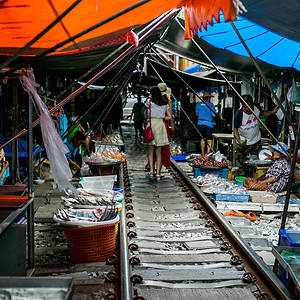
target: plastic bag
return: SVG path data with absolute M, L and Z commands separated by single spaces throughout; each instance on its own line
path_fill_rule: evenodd
M 68 148 L 63 142 L 58 132 L 55 127 L 47 107 L 38 94 L 35 88 L 39 86 L 35 81 L 35 78 L 32 71 L 27 72 L 28 77 L 24 75 L 20 77 L 20 81 L 25 91 L 27 91 L 32 102 L 35 103 L 39 110 L 40 116 L 40 123 L 43 139 L 45 146 L 47 154 L 49 160 L 54 181 L 56 182 L 60 190 L 66 190 L 67 188 L 71 190 L 77 194 L 77 190 L 72 185 L 70 182 L 72 179 L 72 174 L 65 154 L 69 152 Z

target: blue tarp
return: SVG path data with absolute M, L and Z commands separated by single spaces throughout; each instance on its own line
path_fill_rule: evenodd
M 201 65 L 197 64 L 193 64 L 193 65 L 187 67 L 184 71 L 186 73 L 191 74 L 201 70 L 202 69 Z
M 239 16 L 238 16 L 236 21 L 233 22 L 250 50 L 253 56 L 265 62 L 281 67 L 293 67 L 298 70 L 300 70 L 300 43 L 276 33 L 249 21 Z M 223 14 L 221 17 L 221 23 L 214 22 L 213 26 L 208 25 L 207 31 L 203 30 L 203 32 L 198 31 L 198 36 L 213 46 L 218 48 L 227 50 L 237 54 L 249 57 L 249 56 L 236 33 L 234 31 L 230 23 L 225 23 Z
M 16 140 L 18 141 L 18 157 L 26 157 L 28 156 L 27 151 L 27 141 L 24 140 L 20 138 Z M 5 155 L 7 157 L 12 157 L 12 143 L 10 143 L 4 147 Z M 34 156 L 39 153 L 42 152 L 42 148 L 39 146 L 35 147 L 37 146 L 33 145 L 33 156 Z M 10 139 L 11 139 L 11 137 L 7 137 L 1 140 L 0 139 L 0 144 L 2 144 Z

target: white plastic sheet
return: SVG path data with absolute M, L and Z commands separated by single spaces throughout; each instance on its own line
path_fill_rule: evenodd
M 40 123 L 43 139 L 45 146 L 47 154 L 49 160 L 54 181 L 56 182 L 60 190 L 71 189 L 74 193 L 78 194 L 77 190 L 73 186 L 70 182 L 72 179 L 72 174 L 67 160 L 65 154 L 69 151 L 67 147 L 63 142 L 58 132 L 55 127 L 47 107 L 43 101 L 42 101 L 37 92 L 36 89 L 39 85 L 35 82 L 35 78 L 33 72 L 29 71 L 26 75 L 21 76 L 20 79 L 22 85 L 24 89 L 28 93 L 31 100 L 35 104 L 39 111 L 40 117 Z

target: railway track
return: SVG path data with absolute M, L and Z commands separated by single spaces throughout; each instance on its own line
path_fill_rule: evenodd
M 174 161 L 160 183 L 145 179 L 144 167 L 146 162 L 146 154 L 138 144 L 132 145 L 127 149 L 128 157 L 127 162 L 124 166 L 125 206 L 124 215 L 127 228 L 123 229 L 123 241 L 127 240 L 129 249 L 126 261 L 128 273 L 123 283 L 123 289 L 130 280 L 131 289 L 127 294 L 129 298 L 122 297 L 122 299 L 173 299 L 245 299 L 293 299 L 287 290 L 271 269 L 221 214 L 210 200 L 194 184 L 189 176 Z

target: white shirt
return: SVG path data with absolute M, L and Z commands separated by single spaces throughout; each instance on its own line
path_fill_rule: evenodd
M 159 106 L 151 101 L 151 118 L 154 119 L 164 119 L 165 117 L 166 110 L 168 109 L 168 105 L 165 105 Z M 149 106 L 149 103 L 150 99 L 148 99 L 145 104 L 145 105 L 148 109 Z M 149 114 L 150 116 L 150 113 Z

